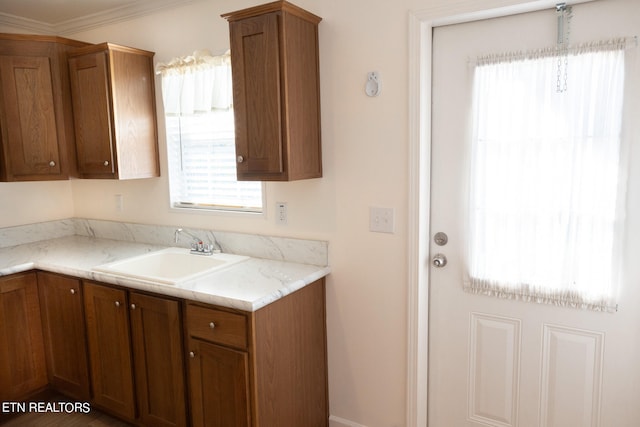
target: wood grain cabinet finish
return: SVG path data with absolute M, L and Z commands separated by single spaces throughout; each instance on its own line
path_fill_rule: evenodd
M 227 426 L 246 427 L 251 425 L 249 389 L 248 318 L 246 313 L 230 311 L 190 303 L 186 305 L 186 326 L 188 335 L 190 392 L 192 423 L 194 427 L 223 427 Z
M 124 290 L 93 282 L 84 282 L 86 314 L 89 343 L 89 352 L 94 402 L 101 407 L 138 425 L 164 427 L 183 427 L 187 425 L 185 367 L 180 302 L 172 300 Z
M 189 369 L 190 375 L 192 423 L 192 427 L 250 427 L 249 386 L 249 358 L 247 352 L 221 346 L 192 338 L 189 339 L 190 359 Z
M 304 426 L 309 427 L 326 427 L 328 423 L 325 294 L 325 282 L 321 279 L 254 312 L 240 312 L 192 303 L 186 303 L 189 361 L 190 397 L 193 426 L 238 427 Z
M 84 298 L 92 387 L 93 403 L 102 408 L 129 420 L 133 421 L 136 416 L 136 408 L 134 398 L 134 384 L 129 314 L 126 291 L 90 282 L 84 282 Z
M 56 37 L 6 34 L 0 34 L 0 143 L 2 147 L 0 151 L 0 181 L 60 180 L 76 175 L 75 148 L 71 101 L 66 52 L 87 44 L 72 40 Z
M 285 1 L 278 1 L 222 15 L 229 22 L 236 140 L 237 170 L 238 180 L 283 181 L 322 177 L 319 80 L 318 27 L 321 18 Z
M 79 173 L 84 178 L 131 179 L 157 177 L 160 173 L 159 169 L 153 62 L 154 53 L 107 43 L 74 50 L 68 55 Z
M 45 348 L 50 372 L 49 383 L 53 389 L 86 401 L 86 367 L 88 359 L 92 404 L 135 425 L 166 427 L 262 427 L 285 426 L 328 427 L 328 419 L 325 281 L 321 279 L 254 312 L 247 312 L 159 296 L 45 272 L 29 272 L 0 278 L 0 400 L 19 401 L 45 389 L 48 383 Z M 84 338 L 81 317 L 84 309 L 88 353 L 83 357 Z M 44 346 L 40 312 L 45 332 Z
M 47 375 L 42 333 L 36 273 L 30 272 L 0 277 L 0 338 L 2 345 L 0 345 L 0 401 L 16 401 L 27 398 L 34 393 L 45 388 L 47 384 Z
M 186 387 L 180 302 L 154 296 L 131 292 L 129 297 L 133 343 L 134 365 L 139 416 L 139 422 L 144 426 L 169 427 L 183 427 L 187 426 L 186 399 Z
M 82 285 L 79 279 L 46 272 L 38 272 L 37 274 L 41 313 L 49 384 L 56 390 L 66 395 L 82 401 L 88 401 L 90 397 L 89 372 L 88 366 Z

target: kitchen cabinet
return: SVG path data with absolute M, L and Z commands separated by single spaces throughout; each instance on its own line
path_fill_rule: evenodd
M 249 426 L 254 427 L 287 426 L 327 427 L 328 421 L 325 308 L 325 282 L 321 279 L 256 311 L 251 313 L 192 303 L 186 303 L 186 327 L 188 336 L 190 395 L 193 426 Z
M 130 421 L 153 426 L 187 426 L 182 327 L 180 305 L 177 301 L 124 290 L 93 282 L 84 282 L 87 330 L 89 341 L 89 353 L 94 403 L 99 406 Z
M 93 403 L 100 407 L 129 420 L 134 420 L 136 415 L 134 396 L 134 386 L 129 314 L 127 307 L 127 294 L 124 290 L 100 285 L 92 282 L 84 282 L 84 299 L 93 395 Z
M 75 156 L 75 146 L 66 52 L 87 44 L 58 37 L 28 35 L 0 34 L 0 181 L 61 180 L 76 175 Z
M 27 398 L 47 386 L 47 375 L 40 314 L 36 273 L 30 272 L 0 277 L 0 338 L 2 345 L 0 345 L 0 401 L 16 401 Z
M 159 297 L 147 295 L 136 292 L 130 292 L 129 298 L 131 317 L 131 326 L 133 342 L 134 367 L 140 423 L 145 426 L 168 427 L 182 427 L 187 425 L 186 404 L 186 389 L 181 312 L 179 302 Z
M 82 285 L 79 279 L 47 272 L 38 272 L 37 276 L 43 332 L 49 384 L 58 391 L 66 395 L 82 401 L 89 401 L 90 395 L 89 380 Z
M 47 272 L 30 272 L 0 277 L 0 399 L 7 401 L 26 400 L 47 387 L 82 401 L 90 400 L 92 405 L 136 425 L 145 426 L 186 426 L 261 427 L 284 426 L 328 427 L 326 322 L 325 315 L 325 280 L 320 279 L 253 312 L 238 310 L 153 294 Z M 87 364 L 89 368 L 90 398 L 86 394 Z M 78 321 L 84 311 L 84 323 Z
M 271 3 L 222 15 L 229 22 L 235 122 L 235 131 L 238 180 L 286 181 L 322 177 L 319 78 L 318 29 L 321 18 L 285 1 Z
M 187 303 L 187 329 L 189 336 L 188 345 L 190 361 L 189 368 L 192 426 L 197 427 L 247 427 L 251 425 L 249 386 L 249 358 L 247 349 L 248 339 L 248 319 L 246 315 Z
M 157 177 L 160 173 L 159 168 L 153 63 L 153 53 L 108 43 L 104 43 L 74 50 L 69 53 L 69 67 L 79 174 L 84 178 L 130 179 Z

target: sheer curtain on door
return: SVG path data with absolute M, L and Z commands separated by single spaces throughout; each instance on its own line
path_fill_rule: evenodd
M 567 53 L 567 67 L 556 49 L 479 58 L 474 71 L 474 131 L 472 140 L 469 191 L 469 238 L 465 287 L 466 291 L 508 298 L 609 311 L 616 308 L 616 287 L 620 281 L 619 265 L 623 229 L 627 162 L 621 138 L 626 39 L 577 47 Z M 565 78 L 566 69 L 567 91 L 557 91 L 558 81 Z

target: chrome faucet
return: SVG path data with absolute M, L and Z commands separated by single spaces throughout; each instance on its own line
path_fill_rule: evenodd
M 202 239 L 186 230 L 181 228 L 177 228 L 174 233 L 175 243 L 178 243 L 180 233 L 184 233 L 192 238 L 191 247 L 191 253 L 201 255 L 212 255 L 214 252 L 214 245 L 208 243 L 204 243 L 203 239 Z

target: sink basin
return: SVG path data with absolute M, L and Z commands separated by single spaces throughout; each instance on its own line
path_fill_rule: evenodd
M 93 270 L 128 277 L 174 285 L 191 279 L 223 269 L 248 259 L 250 257 L 223 253 L 208 255 L 191 254 L 189 249 L 179 248 L 169 248 L 94 267 Z

